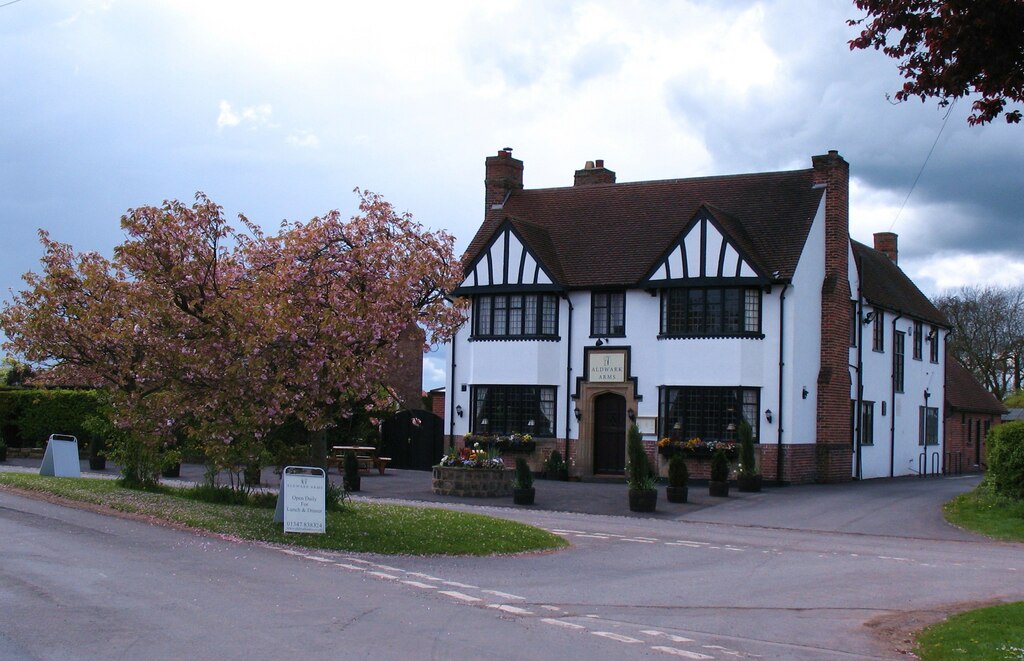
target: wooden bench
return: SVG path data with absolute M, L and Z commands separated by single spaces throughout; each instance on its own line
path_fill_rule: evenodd
M 384 475 L 387 464 L 391 461 L 391 457 L 381 457 L 379 456 L 374 458 L 374 463 L 379 472 L 380 475 Z

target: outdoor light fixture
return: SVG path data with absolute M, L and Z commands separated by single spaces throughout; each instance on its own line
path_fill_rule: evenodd
M 461 405 L 457 405 L 455 411 L 456 409 L 456 413 L 460 418 L 464 416 L 464 411 L 462 406 Z
M 631 408 L 627 410 L 627 414 L 629 418 L 632 422 L 636 420 L 636 412 Z
M 867 313 L 864 317 L 863 322 L 866 325 L 870 324 L 873 321 L 875 314 L 873 311 Z
M 574 409 L 574 414 L 577 421 L 580 421 L 582 416 L 580 409 L 578 407 Z
M 771 409 L 766 409 L 765 412 L 765 417 L 768 423 L 772 423 L 773 417 L 773 415 Z
M 528 427 L 533 427 L 535 423 L 534 420 L 531 419 L 526 423 Z
M 680 430 L 681 428 L 681 422 L 677 421 L 673 426 L 673 429 L 676 430 Z
M 802 399 L 807 399 L 809 392 L 807 388 L 803 386 L 802 391 Z
M 598 338 L 595 344 L 598 348 L 606 344 L 610 343 L 610 339 L 606 338 L 602 339 L 603 338 Z
M 927 339 L 930 341 L 934 340 L 936 337 L 938 332 L 936 328 L 933 328 L 927 335 Z

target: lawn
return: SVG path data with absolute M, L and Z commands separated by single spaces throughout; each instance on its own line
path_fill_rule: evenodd
M 1002 540 L 1015 541 L 1024 541 L 1024 501 L 1013 501 L 993 493 L 984 480 L 975 490 L 958 496 L 945 504 L 944 513 L 947 521 L 960 527 Z
M 954 615 L 944 622 L 928 627 L 918 635 L 916 653 L 925 661 L 937 661 L 949 659 L 996 660 L 1024 660 L 1024 601 L 974 610 Z M 947 520 L 957 526 L 1001 540 L 1024 542 L 1024 502 L 1010 500 L 992 493 L 987 481 L 983 481 L 974 491 L 958 496 L 944 505 L 944 513 Z
M 917 655 L 924 661 L 936 661 L 969 659 L 973 661 L 992 660 L 1024 659 L 1024 601 L 969 611 L 953 616 L 946 621 L 927 628 L 918 636 Z
M 562 548 L 568 545 L 562 538 L 535 527 L 498 518 L 443 509 L 347 502 L 342 511 L 327 513 L 326 534 L 283 534 L 282 525 L 273 523 L 273 509 L 205 503 L 179 497 L 174 489 L 163 488 L 158 493 L 123 488 L 115 480 L 47 477 L 25 473 L 0 473 L 0 485 L 49 494 L 68 500 L 109 508 L 116 511 L 147 516 L 169 522 L 238 538 L 339 551 L 421 555 L 478 555 L 509 554 Z

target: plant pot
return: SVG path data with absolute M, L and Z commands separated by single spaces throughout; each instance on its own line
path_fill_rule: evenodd
M 739 492 L 760 492 L 762 487 L 762 474 L 746 475 L 741 474 L 737 476 L 737 484 Z
M 106 462 L 105 457 L 91 456 L 89 458 L 89 466 L 90 470 L 96 471 L 100 471 L 105 470 Z
M 161 476 L 168 478 L 176 478 L 180 477 L 180 473 L 181 463 L 176 463 L 172 465 L 164 468 L 161 472 Z
M 638 512 L 652 512 L 656 510 L 657 497 L 658 493 L 657 489 L 629 489 L 629 506 L 631 511 Z
M 709 495 L 713 497 L 728 497 L 729 493 L 729 484 L 726 480 L 725 482 L 709 481 Z
M 560 471 L 557 469 L 546 469 L 544 473 L 544 479 L 555 481 L 560 479 L 559 477 Z
M 568 468 L 563 468 L 558 471 L 558 475 L 557 479 L 561 481 L 569 481 L 569 472 Z
M 528 488 L 513 488 L 513 500 L 515 505 L 533 505 L 535 500 L 535 487 L 530 487 Z
M 667 498 L 670 503 L 686 503 L 688 498 L 688 487 L 684 486 L 680 487 L 676 487 L 668 486 L 666 489 Z
M 359 492 L 361 483 L 361 477 L 357 475 L 357 476 L 351 478 L 347 476 L 343 477 L 343 486 L 345 491 L 350 492 Z

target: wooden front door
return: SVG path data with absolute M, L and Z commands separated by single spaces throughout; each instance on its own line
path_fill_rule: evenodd
M 619 474 L 624 473 L 625 463 L 626 403 L 625 396 L 613 393 L 606 393 L 595 398 L 593 410 L 594 422 L 594 473 Z

